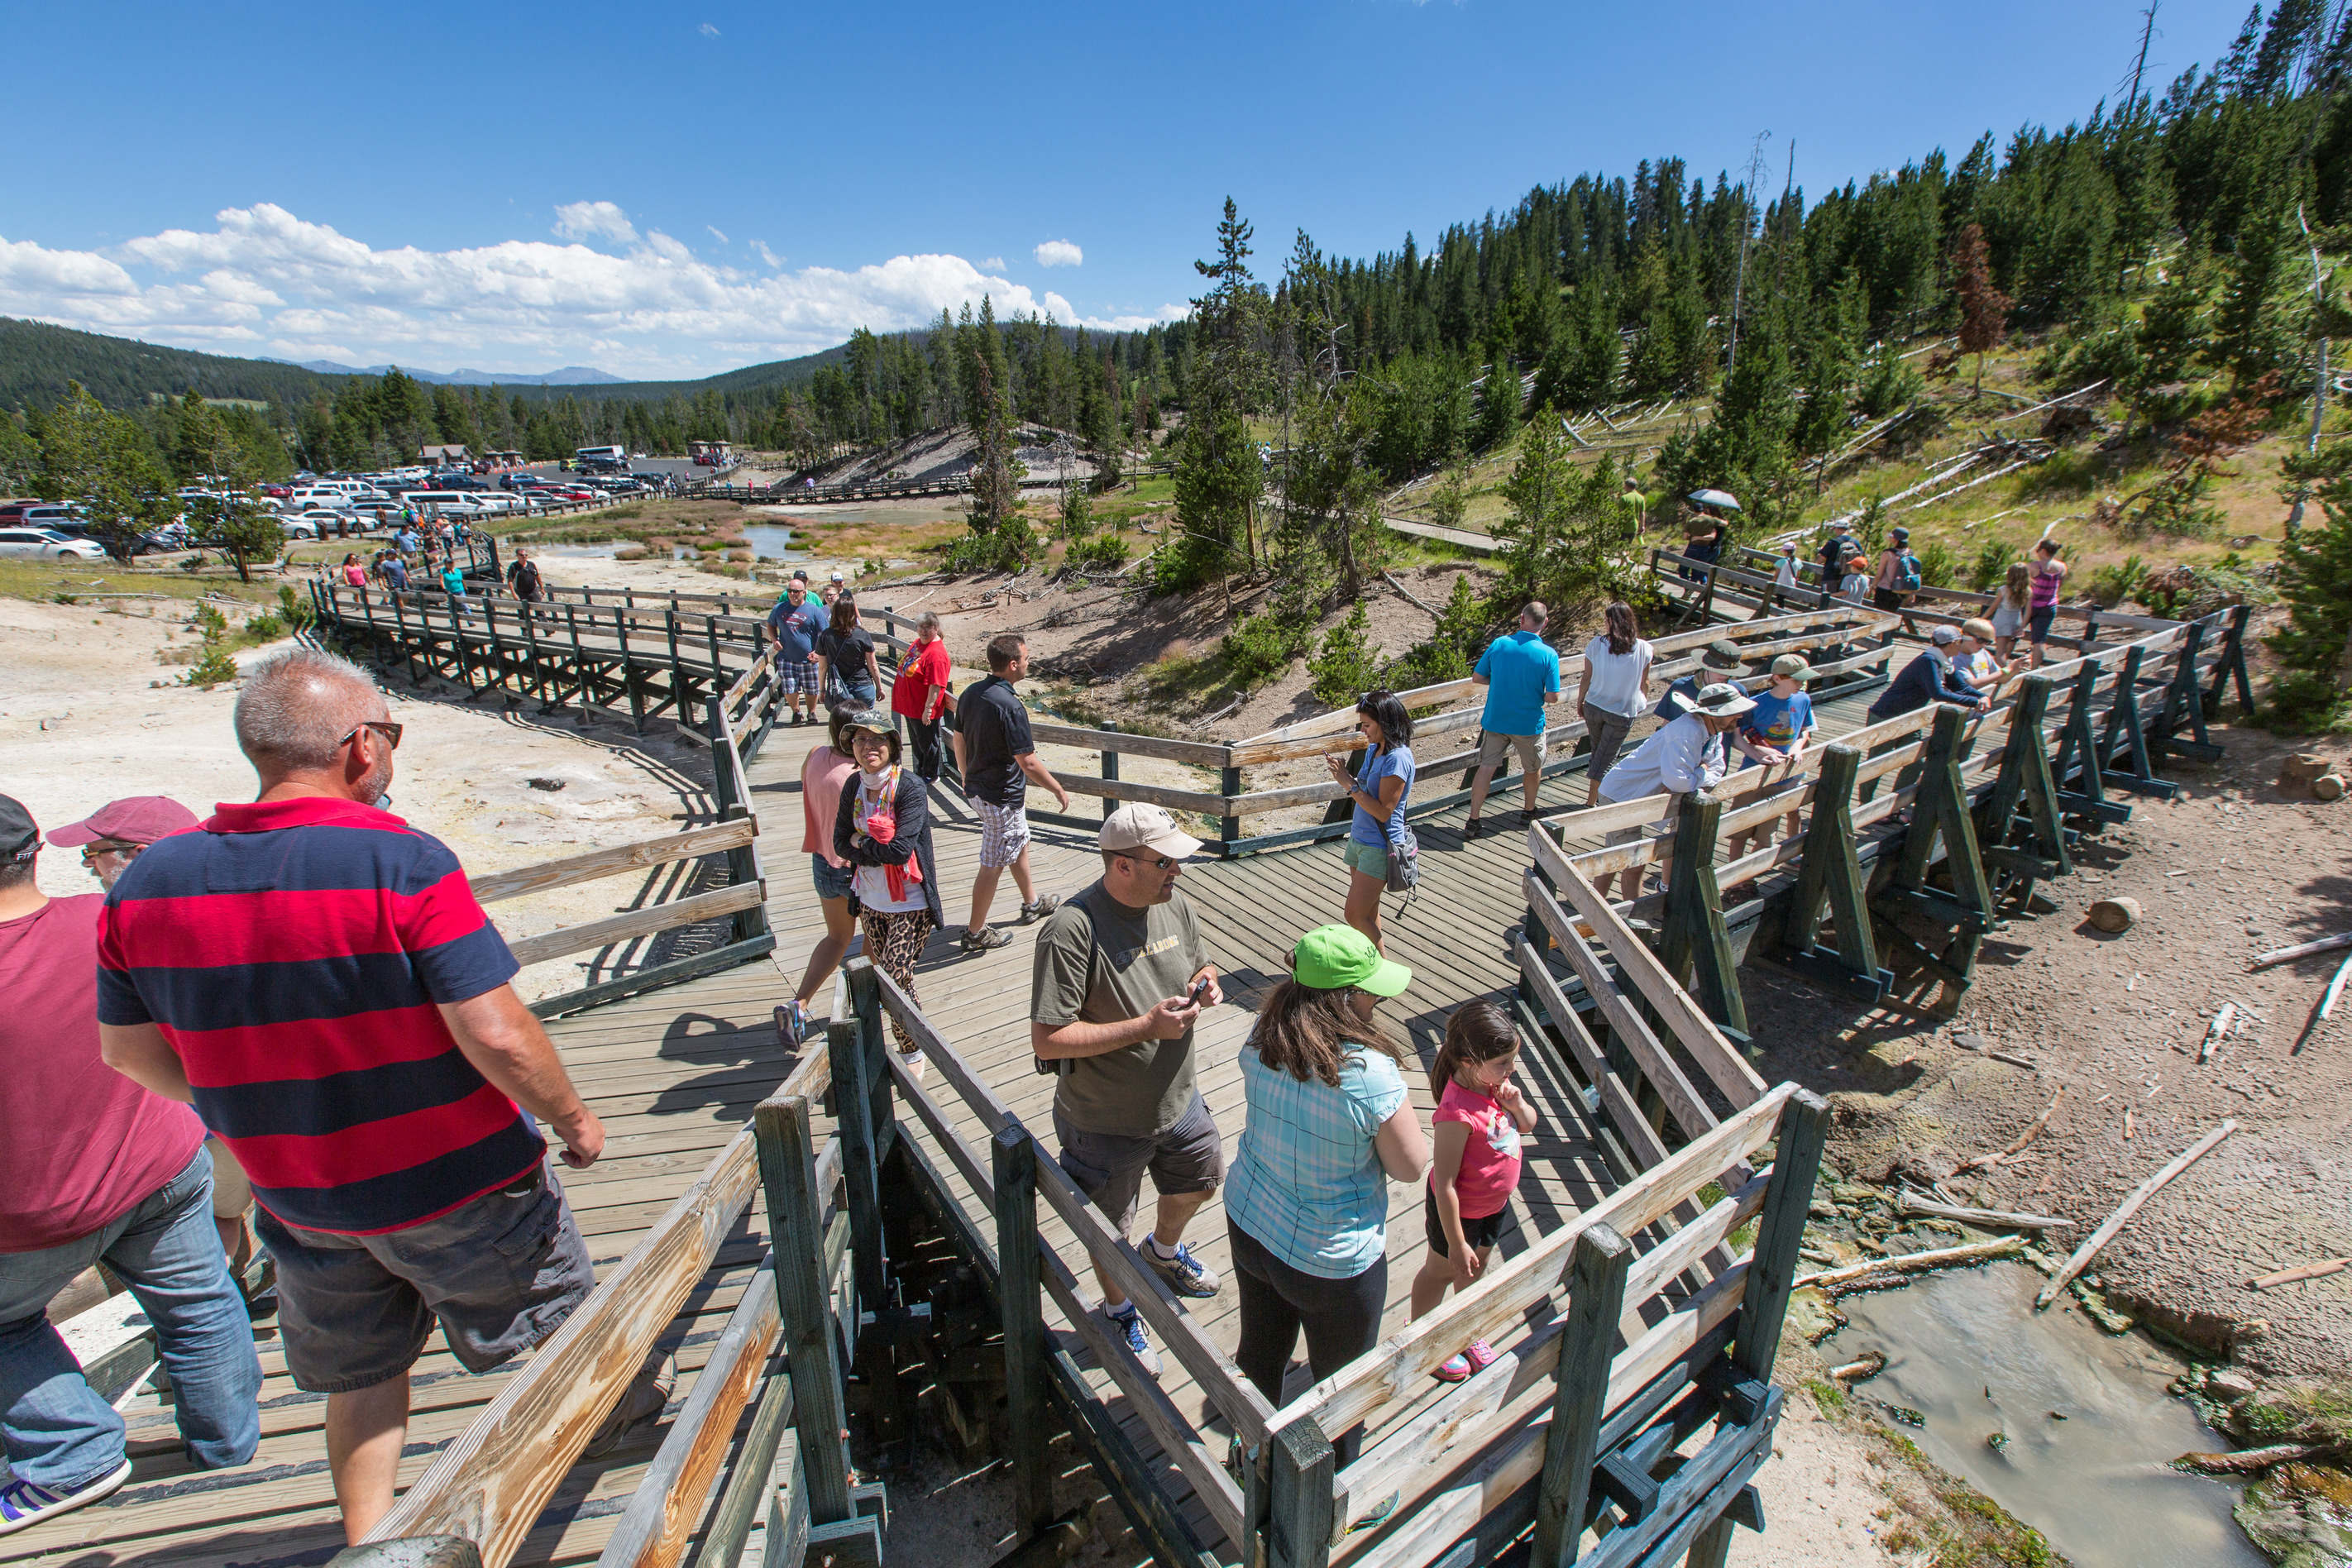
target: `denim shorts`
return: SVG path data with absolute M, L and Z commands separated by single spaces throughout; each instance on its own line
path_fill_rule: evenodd
M 542 1163 L 512 1183 L 418 1226 L 381 1235 L 348 1236 L 288 1226 L 263 1208 L 256 1226 L 278 1264 L 280 1328 L 287 1365 L 298 1387 L 310 1393 L 348 1393 L 380 1384 L 406 1372 L 422 1351 L 437 1318 L 453 1355 L 471 1373 L 485 1373 L 551 1335 L 588 1294 L 594 1283 L 593 1264 L 561 1186 Z
M 821 900 L 845 899 L 851 894 L 855 867 L 835 869 L 823 855 L 811 854 L 813 881 Z

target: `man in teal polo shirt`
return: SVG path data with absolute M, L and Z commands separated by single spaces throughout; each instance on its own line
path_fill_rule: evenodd
M 1520 612 L 1517 630 L 1495 640 L 1482 655 L 1472 675 L 1473 683 L 1487 689 L 1476 767 L 1464 837 L 1476 839 L 1482 829 L 1480 812 L 1494 777 L 1508 751 L 1515 750 L 1522 765 L 1525 816 L 1531 820 L 1538 810 L 1538 795 L 1546 748 L 1545 705 L 1561 695 L 1559 656 L 1541 637 L 1549 614 L 1541 601 L 1530 601 Z

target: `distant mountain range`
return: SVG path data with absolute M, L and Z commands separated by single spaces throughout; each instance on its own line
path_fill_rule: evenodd
M 627 379 L 593 367 L 568 366 L 541 374 L 489 373 L 467 368 L 441 373 L 400 365 L 402 372 L 415 380 L 433 384 L 498 385 L 601 385 L 626 384 Z M 350 375 L 367 374 L 380 375 L 394 367 L 389 363 L 358 367 L 330 361 L 292 362 L 261 356 L 265 363 L 293 365 L 320 374 Z

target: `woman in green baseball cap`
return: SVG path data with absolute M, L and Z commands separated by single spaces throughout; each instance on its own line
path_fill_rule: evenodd
M 1228 1175 L 1225 1199 L 1231 1250 L 1239 1283 L 1241 1334 L 1234 1363 L 1269 1401 L 1280 1404 L 1282 1376 L 1303 1328 L 1312 1375 L 1320 1381 L 1375 1346 L 1387 1298 L 1385 1180 L 1417 1184 L 1429 1163 L 1428 1144 L 1400 1070 L 1411 1052 L 1374 1017 L 1378 1000 L 1403 993 L 1412 973 L 1382 956 L 1368 936 L 1348 925 L 1332 923 L 1308 931 L 1294 948 L 1292 974 L 1268 995 L 1253 1035 L 1241 1050 L 1247 1121 Z M 1352 1461 L 1360 1444 L 1361 1427 L 1333 1439 L 1340 1466 Z

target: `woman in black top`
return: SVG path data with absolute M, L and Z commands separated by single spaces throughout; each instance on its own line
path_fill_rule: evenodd
M 830 709 L 860 710 L 875 707 L 881 682 L 873 638 L 860 628 L 859 612 L 853 596 L 844 593 L 831 605 L 829 627 L 815 638 L 814 656 L 819 662 L 819 689 Z

